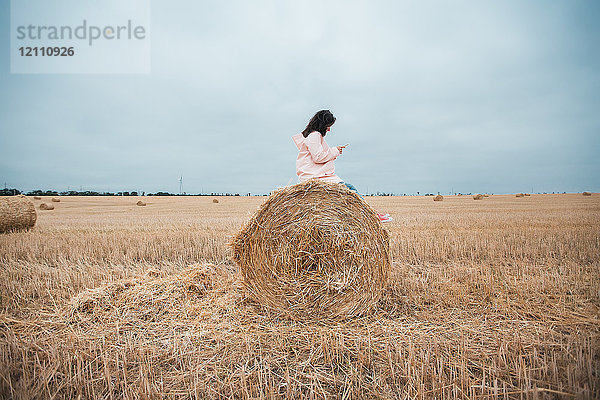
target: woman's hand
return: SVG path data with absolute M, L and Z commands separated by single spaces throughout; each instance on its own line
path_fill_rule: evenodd
M 341 146 L 337 146 L 337 148 L 341 155 L 343 151 L 348 145 L 348 144 Z

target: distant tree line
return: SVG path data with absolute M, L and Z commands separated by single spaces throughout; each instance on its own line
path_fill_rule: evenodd
M 26 193 L 18 189 L 10 188 L 0 189 L 0 196 L 10 196 L 22 194 L 29 196 L 242 196 L 238 193 L 207 193 L 191 194 L 185 193 L 181 194 L 177 194 L 161 191 L 154 193 L 147 193 L 143 192 L 139 193 L 137 191 L 110 192 L 84 191 L 64 191 L 60 192 L 52 190 L 48 190 L 44 191 L 40 190 L 33 190 Z M 250 196 L 252 193 L 248 193 L 243 196 Z
M 5 188 L 0 190 L 0 196 L 11 196 L 21 194 L 23 193 L 21 191 L 16 189 Z
M 371 194 L 368 196 L 395 196 L 395 194 L 393 193 L 378 192 L 375 194 Z
M 10 196 L 22 194 L 26 194 L 28 196 L 251 196 L 251 192 L 241 195 L 238 193 L 214 193 L 216 192 L 192 194 L 185 193 L 181 194 L 177 194 L 161 191 L 154 193 L 147 193 L 143 192 L 139 193 L 137 191 L 110 192 L 84 191 L 64 191 L 60 192 L 52 190 L 48 190 L 44 191 L 40 190 L 33 190 L 25 193 L 18 189 L 12 188 L 0 189 L 0 196 Z M 396 193 L 375 192 L 377 193 L 366 194 L 363 196 L 396 196 Z M 425 193 L 424 196 L 434 196 L 434 193 Z M 458 193 L 458 195 L 470 195 L 473 193 Z M 553 194 L 557 194 L 561 193 L 566 194 L 566 192 L 551 192 Z M 257 195 L 258 196 L 267 196 L 267 194 Z M 408 196 L 404 193 L 399 196 Z M 548 194 L 549 192 L 543 192 L 543 194 Z M 421 195 L 419 191 L 416 195 Z

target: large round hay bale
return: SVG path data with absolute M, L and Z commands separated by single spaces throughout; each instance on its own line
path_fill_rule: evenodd
M 484 198 L 485 197 L 481 194 L 476 194 L 478 195 L 474 195 L 473 198 L 475 200 L 480 200 Z
M 212 202 L 215 203 L 219 203 L 219 200 L 217 199 L 213 199 Z
M 45 203 L 41 203 L 39 207 L 40 210 L 54 210 L 54 205 Z
M 34 226 L 37 219 L 37 214 L 33 203 L 23 195 L 16 196 L 6 196 L 0 197 L 0 233 L 32 228 Z
M 32 197 L 35 199 L 33 200 L 41 200 L 41 197 L 37 196 Z
M 383 227 L 373 209 L 355 193 L 340 184 L 310 180 L 304 183 L 283 188 L 272 193 L 232 241 L 233 259 L 240 267 L 249 296 L 268 308 L 288 318 L 300 320 L 329 320 L 364 314 L 374 306 L 387 283 L 391 262 L 388 233 Z
M 443 201 L 443 196 L 438 194 L 438 196 L 437 194 L 434 198 L 433 196 L 433 201 Z
M 51 201 L 54 202 L 59 202 L 62 201 L 58 198 L 52 198 Z
M 583 192 L 583 194 L 582 192 L 583 196 L 590 196 L 593 194 L 590 192 Z
M 146 206 L 146 203 L 140 200 L 135 204 L 138 206 Z
M 519 198 L 520 197 L 524 197 L 524 194 L 522 193 L 518 193 L 514 196 Z

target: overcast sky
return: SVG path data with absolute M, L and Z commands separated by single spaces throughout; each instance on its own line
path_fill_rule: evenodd
M 330 109 L 338 119 L 326 139 L 330 145 L 351 144 L 336 162 L 336 173 L 363 192 L 427 193 L 472 192 L 504 193 L 600 190 L 600 3 L 596 1 L 247 1 L 177 1 L 152 1 L 150 31 L 152 55 L 151 74 L 10 74 L 10 2 L 0 2 L 0 178 L 3 184 L 26 191 L 36 189 L 120 191 L 129 190 L 179 192 L 179 176 L 187 193 L 210 192 L 264 193 L 296 181 L 295 166 L 297 151 L 290 137 L 302 130 L 317 109 Z

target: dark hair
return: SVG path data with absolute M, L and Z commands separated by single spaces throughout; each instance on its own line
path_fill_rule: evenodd
M 326 136 L 327 128 L 333 125 L 336 120 L 332 113 L 328 110 L 320 110 L 313 116 L 306 127 L 302 132 L 303 136 L 306 137 L 311 133 L 315 131 L 319 132 L 324 138 L 325 134 Z

